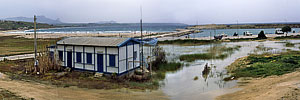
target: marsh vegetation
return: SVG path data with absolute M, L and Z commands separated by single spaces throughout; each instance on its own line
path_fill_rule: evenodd
M 228 47 L 224 46 L 214 46 L 210 48 L 205 50 L 207 52 L 205 53 L 190 54 L 180 55 L 179 58 L 182 62 L 183 61 L 192 62 L 196 60 L 201 60 L 218 59 L 224 59 L 230 55 L 235 51 L 239 50 L 239 49 L 241 46 Z
M 263 54 L 252 54 L 245 58 L 242 58 L 238 60 L 234 63 L 227 67 L 228 72 L 232 73 L 231 77 L 236 77 L 234 78 L 243 77 L 264 77 L 274 75 L 281 75 L 295 71 L 296 69 L 300 67 L 300 52 L 298 51 L 288 51 L 290 52 L 285 52 L 278 54 L 271 54 L 267 53 Z
M 33 53 L 34 51 L 34 39 L 20 38 L 16 36 L 0 36 L 0 57 L 3 56 L 15 55 L 20 54 L 24 54 Z M 39 52 L 46 49 L 46 47 L 52 45 L 50 44 L 54 44 L 60 39 L 39 39 L 37 40 L 38 46 L 38 48 L 37 46 Z

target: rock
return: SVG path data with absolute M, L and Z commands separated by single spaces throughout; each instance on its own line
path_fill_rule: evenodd
M 71 72 L 72 69 L 68 67 L 64 69 L 66 72 Z
M 141 75 L 133 75 L 132 77 L 137 81 L 141 81 L 143 78 L 143 76 Z
M 103 76 L 103 73 L 95 73 L 94 76 L 96 78 L 98 78 Z
M 65 76 L 67 73 L 68 72 L 58 72 L 60 73 L 55 73 L 56 77 L 60 78 L 61 77 Z

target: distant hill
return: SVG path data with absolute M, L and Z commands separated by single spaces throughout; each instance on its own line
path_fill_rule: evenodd
M 0 20 L 0 31 L 13 30 L 25 30 L 32 29 L 34 28 L 34 24 L 31 22 L 14 21 L 10 21 Z M 41 28 L 53 28 L 58 26 L 55 26 L 43 23 L 37 23 L 37 27 L 38 29 Z
M 44 16 L 37 16 L 37 22 L 39 23 L 54 24 L 61 24 L 62 23 L 59 18 L 55 20 L 48 18 Z M 6 18 L 2 20 L 16 21 L 31 22 L 33 22 L 33 16 L 32 18 L 24 17 L 13 17 L 9 18 Z
M 112 20 L 110 21 L 100 21 L 96 23 L 98 24 L 103 24 L 112 23 L 116 23 L 118 22 Z
M 57 26 L 63 26 L 78 27 L 87 27 L 102 26 L 140 26 L 140 23 L 100 23 L 102 24 L 98 23 L 64 23 L 60 24 L 57 24 Z M 143 23 L 143 26 L 188 26 L 187 24 L 179 23 Z

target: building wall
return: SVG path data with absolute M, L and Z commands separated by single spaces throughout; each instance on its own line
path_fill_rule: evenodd
M 127 45 L 120 47 L 120 65 L 125 65 L 125 67 L 120 67 L 120 73 L 130 70 L 134 68 L 139 67 L 140 63 L 139 64 L 140 59 L 139 54 L 140 56 L 139 51 L 140 53 L 139 48 L 139 44 L 128 43 Z M 134 61 L 133 58 L 133 54 L 135 50 L 137 53 L 137 57 Z M 127 51 L 127 55 L 126 57 L 126 53 Z M 127 56 L 127 60 L 126 58 Z
M 106 73 L 118 73 L 120 74 L 127 71 L 137 67 L 139 67 L 140 63 L 139 64 L 140 56 L 139 44 L 135 44 L 132 42 L 130 42 L 125 45 L 121 47 L 101 47 L 83 46 L 61 45 L 57 45 L 55 55 L 58 55 L 58 51 L 62 51 L 63 53 L 63 58 L 61 62 L 62 67 L 63 66 L 67 66 L 68 62 L 67 51 L 72 52 L 72 68 L 80 69 L 85 70 L 89 70 L 99 72 L 98 65 L 99 62 L 97 62 L 98 58 L 98 54 L 102 54 L 103 56 L 103 72 Z M 113 66 L 109 65 L 110 60 L 109 55 L 114 55 L 115 57 L 115 66 Z M 91 64 L 87 64 L 87 53 L 91 53 L 92 55 L 92 62 Z M 78 52 L 82 53 L 81 54 L 81 62 L 77 62 L 77 57 L 76 53 Z M 137 56 L 135 60 L 133 60 L 134 50 L 137 54 Z M 57 58 L 58 60 L 58 56 L 54 56 Z

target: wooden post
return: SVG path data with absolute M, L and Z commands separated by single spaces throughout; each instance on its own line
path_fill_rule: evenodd
M 36 34 L 37 36 L 36 31 L 36 21 L 37 19 L 35 15 L 34 16 L 34 53 L 35 51 L 34 58 L 34 64 L 35 70 L 37 73 L 38 75 L 39 73 L 38 65 L 37 54 L 37 38 Z

